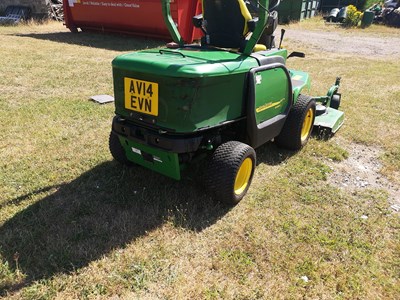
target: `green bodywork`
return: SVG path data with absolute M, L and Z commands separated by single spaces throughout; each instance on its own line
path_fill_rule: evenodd
M 328 91 L 326 96 L 314 97 L 315 100 L 323 105 L 327 108 L 325 113 L 316 117 L 314 123 L 314 127 L 320 130 L 327 131 L 330 133 L 336 133 L 339 128 L 343 125 L 344 121 L 344 113 L 336 109 L 330 107 L 331 103 L 332 97 L 337 93 L 340 86 L 340 78 L 337 78 L 335 84 L 331 86 Z
M 256 128 L 268 127 L 269 123 L 280 124 L 275 131 L 281 127 L 291 107 L 302 91 L 310 89 L 310 79 L 308 73 L 286 69 L 285 65 L 288 55 L 286 50 L 276 48 L 251 54 L 266 24 L 266 12 L 261 9 L 258 24 L 243 52 L 196 45 L 183 45 L 183 41 L 170 15 L 169 0 L 162 0 L 164 18 L 174 41 L 180 46 L 176 49 L 167 48 L 147 50 L 121 55 L 112 61 L 113 73 L 116 117 L 113 124 L 113 130 L 118 136 L 128 160 L 162 174 L 178 180 L 185 162 L 210 151 L 229 137 L 225 134 L 233 129 L 233 138 L 249 143 L 252 147 L 257 147 L 260 143 L 252 144 L 245 140 L 250 128 L 248 119 L 254 120 Z M 315 118 L 319 126 L 329 125 L 336 131 L 343 121 L 343 113 L 330 109 L 329 113 Z M 338 82 L 328 92 L 327 96 L 315 98 L 321 102 L 328 103 L 339 86 Z M 262 143 L 274 138 L 279 132 L 263 136 Z M 268 7 L 268 0 L 261 0 L 260 5 Z M 255 114 L 249 119 L 249 111 Z
M 143 51 L 119 56 L 113 62 L 114 91 L 116 110 L 116 114 L 127 118 L 131 118 L 133 112 L 125 107 L 125 95 L 124 78 L 140 79 L 144 81 L 157 83 L 159 92 L 158 103 L 158 115 L 154 117 L 154 124 L 166 130 L 182 133 L 192 132 L 204 128 L 219 125 L 229 120 L 237 119 L 244 116 L 244 110 L 247 87 L 247 82 L 246 78 L 249 70 L 259 66 L 257 60 L 251 56 L 219 50 L 194 48 L 173 50 L 168 49 Z M 281 81 L 279 73 L 267 75 L 264 81 L 269 94 L 274 95 L 274 99 L 265 99 L 274 102 L 282 99 L 282 86 L 276 86 L 277 80 Z M 287 55 L 286 49 L 265 51 L 265 56 L 280 56 L 285 59 Z M 259 97 L 257 105 L 261 106 L 265 105 L 263 97 Z M 296 89 L 297 95 L 304 86 L 300 84 Z M 261 87 L 256 90 L 262 94 Z M 282 79 L 283 83 L 286 84 L 286 79 Z M 309 77 L 304 73 L 304 79 Z
M 128 159 L 133 162 L 144 167 L 152 170 L 164 175 L 172 178 L 176 180 L 180 180 L 180 170 L 181 168 L 179 162 L 178 154 L 166 151 L 140 143 L 136 142 L 124 137 L 120 136 L 120 141 L 124 148 Z
M 322 115 L 320 116 L 316 116 L 314 123 L 314 127 L 315 127 L 321 130 L 328 130 L 328 133 L 336 133 L 339 128 L 343 125 L 344 119 L 344 113 L 336 109 L 330 108 L 332 107 L 327 107 L 327 108 L 326 112 Z

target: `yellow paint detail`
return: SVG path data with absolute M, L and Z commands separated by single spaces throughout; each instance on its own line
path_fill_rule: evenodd
M 241 13 L 244 19 L 245 19 L 243 31 L 243 36 L 245 36 L 248 32 L 248 27 L 247 22 L 253 19 L 248 9 L 244 0 L 237 0 L 240 8 Z M 204 13 L 204 3 L 202 0 L 202 10 Z M 262 50 L 257 50 L 260 51 Z
M 242 163 L 236 176 L 234 186 L 234 193 L 237 195 L 241 195 L 246 188 L 248 186 L 252 171 L 253 167 L 253 162 L 251 158 L 247 157 Z
M 124 100 L 125 108 L 134 111 L 151 115 L 158 116 L 158 99 L 159 101 L 158 93 L 158 83 L 140 80 L 138 79 L 125 77 L 124 80 Z
M 309 136 L 311 132 L 312 126 L 313 126 L 314 112 L 312 108 L 308 108 L 310 109 L 308 110 L 304 120 L 303 123 L 301 133 L 301 141 L 302 143 L 306 141 Z
M 253 52 L 264 51 L 266 50 L 266 46 L 262 44 L 256 44 L 254 48 L 253 47 Z
M 282 98 L 280 101 L 276 102 L 268 103 L 257 108 L 256 111 L 258 113 L 259 113 L 266 110 L 271 108 L 275 108 L 279 107 L 282 103 L 283 102 L 285 101 L 285 98 Z
M 243 31 L 243 36 L 245 36 L 248 32 L 248 27 L 247 22 L 252 19 L 252 17 L 244 1 L 242 0 L 237 0 L 241 11 L 241 13 L 245 20 L 245 25 Z

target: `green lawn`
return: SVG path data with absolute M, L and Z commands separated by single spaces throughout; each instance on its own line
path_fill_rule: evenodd
M 299 153 L 282 151 L 271 142 L 257 150 L 258 165 L 250 191 L 238 206 L 229 209 L 212 200 L 203 190 L 195 173 L 188 172 L 180 183 L 137 167 L 127 169 L 114 162 L 108 150 L 108 140 L 114 109 L 113 104 L 99 105 L 87 100 L 92 95 L 113 94 L 111 62 L 116 55 L 130 51 L 160 46 L 160 42 L 129 37 L 84 33 L 72 34 L 59 23 L 0 28 L 0 296 L 10 299 L 206 299 L 396 299 L 400 293 L 400 269 L 399 216 L 389 209 L 389 192 L 383 188 L 343 189 L 329 183 L 331 161 L 345 161 L 353 144 L 380 149 L 381 172 L 395 187 L 399 187 L 400 153 L 399 139 L 400 125 L 400 61 L 398 57 L 376 58 L 355 57 L 348 54 L 318 52 L 290 42 L 285 43 L 289 49 L 307 51 L 308 58 L 289 61 L 290 66 L 310 72 L 313 79 L 312 94 L 324 94 L 337 75 L 342 76 L 343 109 L 346 114 L 346 123 L 333 139 L 326 141 L 314 139 Z M 399 32 L 383 29 L 386 36 L 396 36 Z M 315 22 L 305 27 L 316 27 L 321 23 Z M 372 27 L 374 33 L 383 27 Z

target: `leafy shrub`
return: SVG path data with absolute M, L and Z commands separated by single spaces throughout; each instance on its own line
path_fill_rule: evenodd
M 356 10 L 358 9 L 353 5 L 349 5 L 348 7 L 347 5 L 347 15 L 345 20 L 344 23 L 345 26 L 352 27 L 357 26 L 360 21 L 361 21 L 363 14 L 362 12 Z

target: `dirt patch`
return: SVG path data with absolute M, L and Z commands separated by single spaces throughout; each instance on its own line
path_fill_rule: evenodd
M 400 37 L 389 37 L 369 36 L 364 33 L 362 34 L 346 34 L 335 32 L 326 32 L 305 30 L 293 29 L 291 28 L 287 30 L 286 37 L 287 38 L 293 41 L 298 41 L 306 44 L 313 49 L 320 50 L 327 52 L 336 52 L 361 55 L 364 56 L 400 56 Z
M 342 189 L 353 191 L 369 188 L 377 188 L 386 190 L 389 195 L 389 204 L 393 210 L 397 210 L 398 206 L 400 209 L 400 189 L 391 182 L 384 176 L 380 172 L 382 165 L 379 160 L 379 156 L 384 152 L 380 148 L 362 145 L 353 143 L 345 147 L 349 153 L 348 159 L 338 162 L 329 161 L 328 164 L 333 171 L 328 179 L 329 183 Z
M 376 188 L 386 190 L 389 195 L 389 204 L 393 210 L 400 210 L 400 188 L 391 182 L 384 176 L 380 173 L 382 165 L 378 158 L 383 154 L 383 150 L 378 147 L 374 147 L 357 144 L 349 144 L 343 141 L 338 140 L 338 143 L 349 152 L 349 158 L 341 162 L 337 162 L 329 161 L 328 164 L 333 171 L 329 178 L 329 182 L 333 185 L 351 192 L 363 189 L 372 188 Z M 292 41 L 297 41 L 308 46 L 309 48 L 321 51 L 334 53 L 357 54 L 358 56 L 385 57 L 391 56 L 400 57 L 400 37 L 369 35 L 363 32 L 337 32 L 313 31 L 301 29 L 288 28 L 286 34 L 286 38 Z

